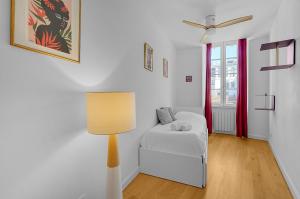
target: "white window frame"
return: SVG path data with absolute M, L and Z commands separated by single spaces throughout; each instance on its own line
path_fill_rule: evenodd
M 238 46 L 238 41 L 228 41 L 224 42 L 214 43 L 212 45 L 212 48 L 219 47 L 221 47 L 221 76 L 220 74 L 221 82 L 221 104 L 212 104 L 212 106 L 218 108 L 218 107 L 227 108 L 235 108 L 236 106 L 236 104 L 226 104 L 226 66 L 226 46 L 229 45 L 234 45 L 234 44 Z M 238 54 L 237 57 L 238 59 Z

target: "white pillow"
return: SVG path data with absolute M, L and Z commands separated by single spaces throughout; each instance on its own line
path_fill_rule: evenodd
M 173 122 L 173 120 L 170 114 L 168 109 L 158 109 L 156 110 L 158 118 L 161 124 L 165 125 L 166 124 Z
M 169 111 L 171 118 L 172 116 L 173 121 L 177 120 L 176 119 L 175 116 L 171 107 L 163 107 L 160 109 L 167 109 Z

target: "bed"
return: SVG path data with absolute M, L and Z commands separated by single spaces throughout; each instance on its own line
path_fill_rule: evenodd
M 164 125 L 158 124 L 147 132 L 146 132 L 141 141 L 139 152 L 140 158 L 140 172 L 143 173 L 186 184 L 198 187 L 205 187 L 207 175 L 207 153 L 208 137 L 206 124 L 206 120 L 202 115 L 190 112 L 180 111 L 175 116 L 177 120 L 171 123 Z M 172 131 L 170 125 L 177 122 L 185 122 L 191 124 L 193 128 L 189 131 Z

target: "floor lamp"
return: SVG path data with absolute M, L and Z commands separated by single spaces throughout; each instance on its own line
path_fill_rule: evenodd
M 134 129 L 136 126 L 135 99 L 135 94 L 131 92 L 113 92 L 107 93 L 96 92 L 94 93 L 87 93 L 87 128 L 89 133 L 97 135 L 108 135 L 108 147 L 107 170 L 107 199 L 122 199 L 122 195 L 121 176 L 119 163 L 118 140 L 118 134 L 124 133 Z

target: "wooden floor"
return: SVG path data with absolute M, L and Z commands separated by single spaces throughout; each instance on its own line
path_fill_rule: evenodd
M 246 140 L 227 135 L 215 134 L 209 137 L 208 174 L 208 182 L 205 189 L 201 189 L 186 185 L 150 176 L 139 174 L 129 186 L 125 190 L 123 194 L 125 199 L 214 199 L 287 199 L 292 198 L 286 183 L 280 171 L 267 142 L 250 139 Z

